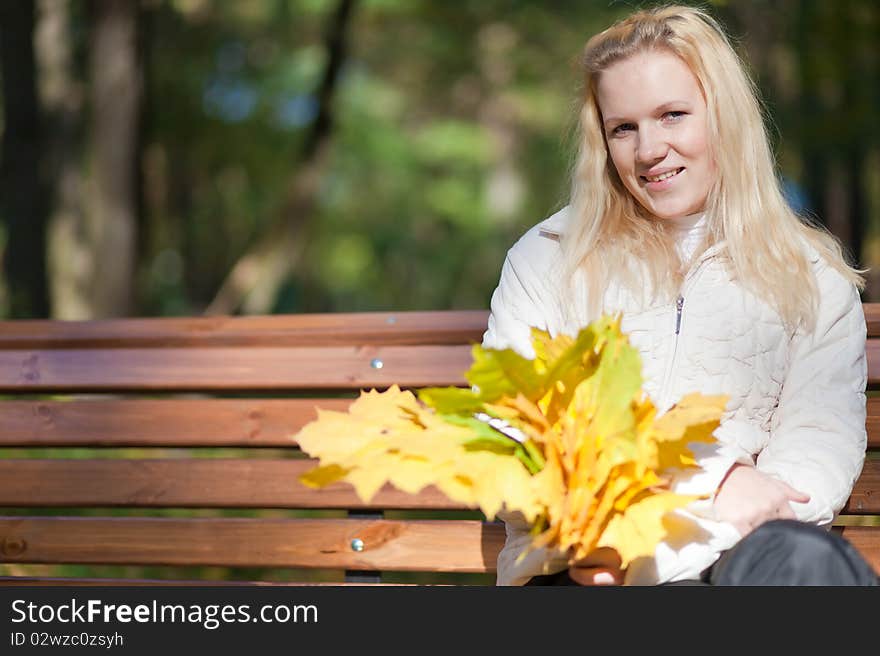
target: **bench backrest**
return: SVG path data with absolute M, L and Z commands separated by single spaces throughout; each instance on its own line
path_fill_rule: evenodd
M 72 570 L 74 575 L 208 580 L 215 576 L 283 581 L 377 581 L 381 571 L 385 581 L 492 583 L 496 556 L 504 540 L 504 527 L 454 503 L 433 488 L 412 496 L 387 487 L 369 504 L 362 504 L 347 483 L 316 491 L 299 485 L 297 476 L 313 465 L 289 438 L 315 417 L 315 406 L 343 410 L 359 390 L 396 384 L 409 387 L 465 384 L 462 374 L 470 366 L 470 344 L 480 341 L 487 317 L 485 310 L 176 319 L 137 319 L 88 322 L 0 321 L 0 481 L 0 574 L 6 582 L 36 582 L 60 571 L 47 565 L 70 563 L 102 567 Z M 872 454 L 839 522 L 845 534 L 880 569 L 880 463 Z M 880 305 L 866 305 L 870 385 L 880 384 Z M 880 452 L 880 399 L 868 399 L 869 447 Z M 427 578 L 400 572 L 442 573 Z

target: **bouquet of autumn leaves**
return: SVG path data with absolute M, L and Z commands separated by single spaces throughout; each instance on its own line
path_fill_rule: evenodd
M 666 534 L 664 516 L 698 498 L 672 492 L 669 479 L 674 472 L 697 467 L 688 443 L 713 441 L 727 397 L 690 394 L 661 416 L 642 389 L 641 358 L 620 329 L 620 318 L 605 316 L 584 328 L 576 337 L 531 330 L 536 358 L 526 359 L 512 350 L 496 350 L 473 346 L 473 364 L 465 376 L 471 388 L 422 388 L 416 396 L 395 386 L 384 392 L 363 392 L 347 412 L 319 411 L 317 420 L 304 427 L 296 438 L 303 451 L 320 459 L 320 466 L 302 475 L 302 483 L 317 488 L 341 480 L 348 481 L 366 502 L 387 482 L 413 494 L 432 484 L 454 500 L 479 509 L 491 520 L 501 510 L 520 513 L 532 527 L 532 548 L 547 547 L 567 554 L 573 563 L 600 547 L 611 547 L 619 553 L 623 568 L 639 556 L 650 556 Z

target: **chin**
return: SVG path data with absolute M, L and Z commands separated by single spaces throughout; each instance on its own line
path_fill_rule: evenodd
M 651 207 L 646 208 L 659 220 L 672 219 L 695 214 L 701 211 L 697 206 L 691 205 L 675 205 L 677 206 Z
M 656 209 L 657 208 L 647 208 L 649 212 L 655 219 L 660 220 L 664 220 L 678 217 L 683 215 L 676 212 Z

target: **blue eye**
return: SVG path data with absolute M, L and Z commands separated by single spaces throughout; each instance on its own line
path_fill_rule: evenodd
M 669 111 L 664 114 L 664 118 L 666 118 L 674 121 L 678 120 L 686 115 L 686 112 L 682 111 Z
M 634 124 L 630 123 L 625 123 L 615 127 L 611 132 L 615 136 L 621 136 L 624 132 L 629 131 L 635 129 Z

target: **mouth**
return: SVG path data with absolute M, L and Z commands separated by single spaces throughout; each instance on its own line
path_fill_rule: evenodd
M 679 168 L 673 169 L 657 175 L 649 176 L 640 176 L 640 179 L 649 183 L 658 183 L 672 178 L 680 174 L 685 168 L 680 166 Z

